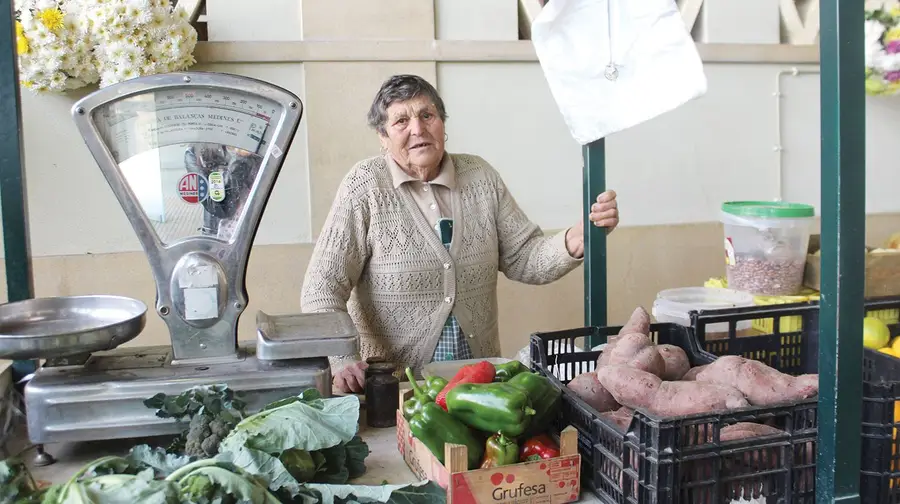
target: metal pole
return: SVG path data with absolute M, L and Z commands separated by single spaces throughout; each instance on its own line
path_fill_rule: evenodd
M 0 210 L 2 214 L 2 223 L 8 300 L 12 302 L 32 298 L 34 294 L 28 225 L 22 132 L 21 102 L 18 72 L 14 6 L 12 0 L 0 0 L 0 77 L 0 95 L 0 148 Z M 15 380 L 36 370 L 36 361 L 15 361 L 13 369 Z
M 584 276 L 585 322 L 586 326 L 605 326 L 607 322 L 607 282 L 606 259 L 606 231 L 591 224 L 588 215 L 591 206 L 599 195 L 605 190 L 605 140 L 600 139 L 583 147 L 584 171 L 583 191 L 584 211 Z M 593 338 L 587 343 L 589 347 L 605 342 L 605 336 Z
M 821 128 L 821 202 L 822 270 L 820 310 L 819 375 L 820 380 L 816 499 L 818 503 L 859 503 L 861 435 L 862 359 L 862 321 L 864 316 L 865 168 L 864 19 L 864 0 L 822 0 L 820 4 Z

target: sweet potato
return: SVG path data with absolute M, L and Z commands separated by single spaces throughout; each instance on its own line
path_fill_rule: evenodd
M 638 333 L 646 335 L 649 335 L 651 318 L 647 311 L 643 307 L 639 307 L 634 310 L 627 323 L 622 328 L 618 334 L 620 336 L 631 333 Z
M 702 365 L 693 367 L 684 374 L 681 379 L 683 381 L 696 381 L 696 376 L 706 368 L 706 365 Z
M 594 371 L 582 373 L 568 383 L 567 387 L 590 406 L 598 412 L 604 412 L 616 409 L 619 405 L 612 396 L 600 383 Z
M 634 409 L 640 408 L 660 417 L 670 417 L 720 411 L 748 406 L 748 402 L 738 390 L 732 387 L 698 382 L 665 382 L 651 373 L 627 366 L 616 365 L 597 368 L 598 380 L 612 395 L 619 404 Z
M 657 345 L 657 350 L 665 362 L 665 372 L 660 376 L 663 380 L 670 381 L 678 381 L 691 369 L 689 360 L 685 351 L 681 348 L 677 346 L 668 344 Z
M 631 333 L 620 336 L 615 342 L 608 345 L 598 358 L 597 367 L 623 365 L 651 373 L 656 376 L 660 376 L 665 373 L 666 363 L 654 344 L 647 335 L 638 333 Z
M 761 406 L 771 405 L 784 402 L 804 400 L 818 394 L 818 382 L 810 377 L 815 375 L 807 375 L 802 378 L 796 378 L 781 372 L 761 362 L 744 358 L 739 356 L 723 356 L 710 364 L 695 377 L 697 382 L 710 383 L 729 386 L 733 387 L 741 391 L 752 405 Z
M 783 430 L 767 425 L 750 422 L 739 422 L 734 424 L 723 427 L 720 431 L 720 440 L 723 442 L 734 441 L 749 438 L 767 436 L 778 434 L 784 434 Z
M 603 413 L 600 416 L 610 420 L 622 430 L 627 430 L 630 425 L 634 413 L 633 409 L 623 406 L 616 410 Z

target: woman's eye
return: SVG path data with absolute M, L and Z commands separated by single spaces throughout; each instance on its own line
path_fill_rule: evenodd
M 432 114 L 428 112 L 426 112 L 422 114 L 423 119 L 428 120 L 432 118 Z

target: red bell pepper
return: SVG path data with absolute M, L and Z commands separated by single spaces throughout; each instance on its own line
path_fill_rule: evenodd
M 543 459 L 547 459 L 559 457 L 559 450 L 555 442 L 548 435 L 542 434 L 528 439 L 522 445 L 520 451 L 520 462 L 525 462 Z
M 437 395 L 435 401 L 442 409 L 447 410 L 446 400 L 446 396 L 449 391 L 456 386 L 463 383 L 492 383 L 494 379 L 496 371 L 495 366 L 488 361 L 480 361 L 480 362 L 464 366 L 455 375 L 441 391 Z

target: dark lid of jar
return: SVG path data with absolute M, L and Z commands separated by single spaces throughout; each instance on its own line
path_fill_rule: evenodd
M 368 373 L 375 374 L 390 374 L 396 371 L 396 366 L 394 363 L 382 361 L 383 362 L 374 362 L 370 364 L 366 370 Z

